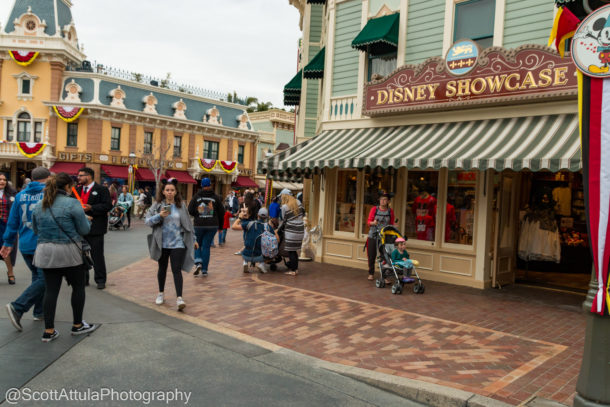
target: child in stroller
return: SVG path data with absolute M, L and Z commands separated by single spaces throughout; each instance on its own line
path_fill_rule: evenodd
M 392 284 L 392 294 L 401 294 L 404 284 L 416 282 L 413 289 L 416 294 L 422 294 L 425 288 L 415 268 L 420 264 L 415 260 L 410 260 L 406 247 L 406 240 L 394 226 L 385 226 L 378 232 L 377 241 L 379 251 L 378 262 L 381 273 L 379 278 L 375 282 L 377 288 L 383 288 L 387 284 Z M 394 283 L 390 282 L 390 278 L 394 278 Z
M 127 225 L 125 224 L 126 216 L 126 212 L 129 207 L 129 202 L 119 202 L 110 210 L 109 215 L 108 222 L 111 230 L 118 230 L 122 228 L 125 230 L 127 229 Z

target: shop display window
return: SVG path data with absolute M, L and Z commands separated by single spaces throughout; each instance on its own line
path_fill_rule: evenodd
M 435 171 L 409 171 L 407 175 L 407 201 L 405 217 L 405 228 L 404 233 L 408 238 L 425 241 L 435 241 L 436 214 L 438 191 L 438 181 L 439 173 Z
M 335 217 L 335 231 L 344 232 L 354 232 L 355 228 L 356 212 L 357 186 L 357 171 L 353 170 L 348 170 L 346 171 L 339 171 L 337 179 L 336 206 Z
M 362 234 L 368 234 L 369 231 L 369 227 L 367 223 L 369 214 L 372 208 L 379 204 L 379 197 L 384 193 L 394 193 L 393 189 L 392 176 L 389 174 L 379 174 L 376 173 L 372 174 L 364 174 L 364 189 L 363 210 L 361 214 L 361 222 L 362 226 L 361 231 Z
M 445 229 L 445 241 L 449 243 L 468 245 L 473 245 L 475 206 L 477 172 L 473 171 L 449 171 L 448 176 L 447 203 Z

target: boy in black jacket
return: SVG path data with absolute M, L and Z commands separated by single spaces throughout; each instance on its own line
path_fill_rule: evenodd
M 198 192 L 191 200 L 188 207 L 188 213 L 194 217 L 195 236 L 198 247 L 195 251 L 195 259 L 196 269 L 193 276 L 197 276 L 201 273 L 202 276 L 207 276 L 210 256 L 210 248 L 213 242 L 216 232 L 223 227 L 225 210 L 222 202 L 222 198 L 214 193 L 211 186 L 211 182 L 209 178 L 203 178 L 201 182 L 203 189 Z

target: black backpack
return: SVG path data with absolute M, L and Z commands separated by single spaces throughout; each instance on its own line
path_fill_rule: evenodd
M 144 201 L 143 199 L 144 204 L 148 206 L 152 205 L 152 198 L 150 193 L 144 192 L 145 196 Z

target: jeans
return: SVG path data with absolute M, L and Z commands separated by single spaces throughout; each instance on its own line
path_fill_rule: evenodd
M 218 236 L 218 244 L 221 245 L 225 243 L 226 241 L 227 229 L 223 229 L 219 231 Z
M 14 309 L 20 316 L 29 311 L 29 309 L 34 305 L 33 315 L 37 317 L 43 317 L 43 300 L 45 289 L 45 282 L 43 270 L 32 265 L 34 254 L 26 254 L 22 253 L 25 262 L 32 274 L 32 281 L 30 285 L 15 301 L 11 303 Z
M 194 259 L 196 264 L 201 265 L 202 271 L 207 272 L 210 258 L 210 248 L 213 242 L 217 229 L 215 228 L 209 228 L 195 227 L 195 233 L 196 241 L 200 247 L 195 251 Z

